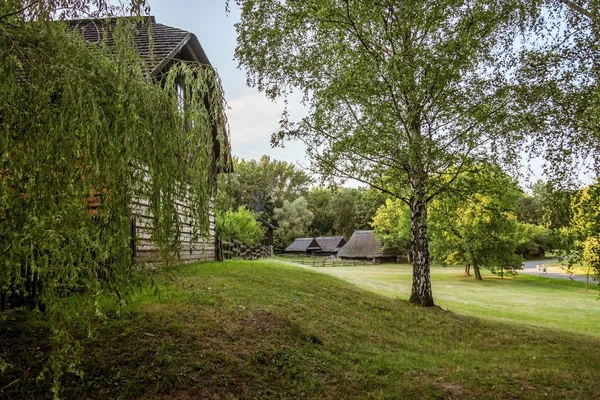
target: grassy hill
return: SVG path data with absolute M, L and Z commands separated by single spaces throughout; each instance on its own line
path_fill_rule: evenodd
M 334 277 L 276 263 L 231 261 L 223 264 L 200 264 L 182 267 L 156 277 L 161 294 L 157 297 L 150 286 L 138 295 L 120 318 L 111 315 L 90 340 L 81 332 L 84 349 L 83 379 L 73 376 L 65 377 L 63 397 L 68 398 L 133 398 L 184 399 L 207 398 L 497 398 L 597 398 L 600 391 L 600 337 L 538 327 L 509 324 L 459 315 L 439 309 L 421 309 L 401 301 L 370 292 Z M 0 398 L 22 399 L 50 397 L 47 385 L 35 380 L 48 353 L 47 331 L 41 317 L 26 320 L 22 312 L 10 312 L 0 318 L 0 353 L 10 363 L 0 375 Z
M 600 337 L 600 301 L 598 301 L 598 287 L 596 283 L 590 284 L 590 290 L 585 292 L 585 283 L 563 279 L 550 278 L 543 275 L 528 275 L 522 273 L 515 277 L 500 278 L 486 270 L 482 271 L 484 281 L 477 281 L 472 277 L 463 276 L 464 267 L 450 267 L 432 266 L 431 273 L 432 287 L 436 304 L 455 313 L 519 325 L 527 325 Z M 314 271 L 326 273 L 353 283 L 368 290 L 388 297 L 407 300 L 410 296 L 412 281 L 412 267 L 406 264 L 381 264 L 379 265 L 366 265 L 308 268 Z

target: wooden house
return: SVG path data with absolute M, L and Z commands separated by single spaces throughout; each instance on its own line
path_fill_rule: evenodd
M 321 250 L 315 254 L 324 256 L 337 255 L 339 251 L 346 243 L 346 242 L 343 236 L 330 236 L 326 237 L 316 237 L 315 239 L 318 244 L 321 248 Z
M 288 245 L 284 251 L 289 254 L 306 255 L 313 255 L 322 250 L 315 238 L 297 238 L 289 246 Z
M 137 50 L 148 66 L 147 75 L 158 84 L 162 84 L 161 78 L 177 60 L 193 62 L 211 65 L 197 37 L 191 32 L 157 23 L 153 16 L 139 21 L 134 37 Z M 133 198 L 131 231 L 132 235 L 132 253 L 136 260 L 150 263 L 161 262 L 161 255 L 157 246 L 151 241 L 153 217 L 149 211 L 148 203 L 141 195 Z M 206 239 L 194 239 L 193 226 L 186 222 L 185 211 L 187 199 L 181 199 L 177 203 L 177 207 L 180 211 L 180 220 L 184 222 L 180 234 L 181 247 L 179 255 L 182 262 L 191 262 L 203 260 L 212 261 L 219 258 L 215 227 L 214 212 L 209 213 L 210 227 L 210 236 Z M 114 43 L 111 33 L 112 29 L 117 23 L 117 17 L 107 19 L 89 19 L 68 21 L 74 31 L 79 32 L 89 43 L 100 43 L 104 38 L 109 45 Z M 213 191 L 216 191 L 218 173 L 231 172 L 230 150 L 227 142 L 225 152 L 221 152 L 221 143 L 217 138 L 220 133 L 214 125 L 212 131 L 212 148 L 214 162 L 211 168 Z M 186 96 L 183 84 L 178 83 L 174 89 L 182 100 Z M 228 161 L 220 164 L 218 160 L 224 153 Z M 93 199 L 89 202 L 91 207 L 98 206 Z M 218 165 L 226 165 L 225 169 Z
M 391 251 L 384 251 L 381 243 L 376 238 L 373 230 L 356 230 L 353 234 L 349 241 L 338 251 L 338 257 L 345 259 L 366 260 L 372 260 L 376 262 L 396 262 L 396 258 L 397 254 Z
M 266 246 L 271 246 L 271 248 L 274 244 L 274 230 L 277 228 L 272 224 L 260 217 L 258 219 L 259 223 L 263 226 L 264 236 L 263 234 L 263 238 L 261 241 L 261 245 Z

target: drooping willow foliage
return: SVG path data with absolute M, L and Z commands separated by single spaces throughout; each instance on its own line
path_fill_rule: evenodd
M 77 344 L 72 338 L 73 317 L 82 322 L 93 315 L 81 315 L 82 307 L 70 307 L 73 301 L 90 303 L 90 313 L 101 313 L 97 298 L 108 293 L 123 301 L 138 270 L 132 259 L 131 234 L 132 200 L 145 197 L 154 218 L 153 238 L 166 258 L 176 257 L 182 223 L 177 213 L 177 202 L 189 198 L 187 216 L 192 219 L 196 236 L 208 235 L 208 209 L 214 186 L 215 164 L 225 160 L 224 154 L 214 154 L 215 147 L 225 152 L 228 141 L 223 97 L 219 79 L 212 67 L 193 63 L 176 62 L 164 77 L 148 77 L 149 68 L 140 58 L 133 44 L 134 23 L 119 23 L 112 34 L 115 44 L 90 45 L 61 22 L 9 20 L 0 20 L 0 291 L 13 290 L 25 295 L 34 293 L 43 307 L 50 321 L 55 345 L 55 355 L 50 359 L 48 371 L 53 373 L 56 391 L 62 371 L 77 372 Z M 183 110 L 175 88 L 175 82 L 184 82 L 186 95 Z M 99 204 L 96 209 L 90 210 L 90 201 Z

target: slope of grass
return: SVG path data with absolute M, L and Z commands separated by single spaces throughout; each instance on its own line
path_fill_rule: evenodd
M 557 330 L 511 325 L 459 315 L 444 310 L 416 308 L 403 301 L 378 295 L 330 276 L 271 262 L 246 262 L 233 261 L 222 264 L 200 264 L 183 267 L 155 278 L 160 288 L 160 296 L 153 295 L 151 287 L 146 288 L 120 318 L 113 315 L 98 329 L 94 338 L 87 339 L 82 331 L 84 379 L 68 375 L 64 381 L 64 398 L 136 398 L 155 399 L 230 398 L 478 398 L 596 398 L 600 390 L 600 338 Z M 41 315 L 26 318 L 22 311 L 4 314 L 0 327 L 0 356 L 9 363 L 0 377 L 0 397 L 21 399 L 49 397 L 47 384 L 35 380 L 48 354 L 47 334 Z
M 534 326 L 550 329 L 592 335 L 600 338 L 600 303 L 597 290 L 585 291 L 585 283 L 524 274 L 513 277 L 501 278 L 483 270 L 484 281 L 477 281 L 472 277 L 463 277 L 463 267 L 432 267 L 431 274 L 433 292 L 436 304 L 447 310 L 464 315 L 486 318 L 513 324 Z M 318 268 L 314 270 L 335 276 L 356 284 L 366 289 L 389 297 L 407 300 L 410 295 L 412 279 L 411 265 L 395 264 L 375 265 Z

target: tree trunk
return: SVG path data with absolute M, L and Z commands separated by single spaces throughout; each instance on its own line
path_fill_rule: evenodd
M 413 194 L 411 198 L 411 223 L 412 245 L 412 265 L 413 273 L 412 292 L 409 301 L 411 303 L 427 307 L 434 307 L 430 277 L 430 258 L 428 244 L 427 221 L 427 209 L 423 194 L 421 181 L 418 179 L 411 183 Z
M 470 264 L 466 264 L 465 267 L 464 274 L 462 275 L 467 276 L 471 276 L 470 273 Z
M 588 291 L 589 282 L 590 272 L 590 267 L 587 268 L 586 281 L 586 291 Z
M 482 280 L 482 278 L 481 274 L 480 269 L 476 263 L 474 263 L 473 266 L 474 271 L 475 275 L 475 279 L 478 280 Z

